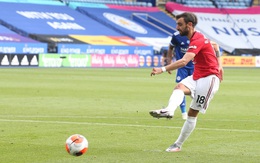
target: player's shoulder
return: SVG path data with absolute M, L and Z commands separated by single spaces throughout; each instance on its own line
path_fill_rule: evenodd
M 179 31 L 177 31 L 173 33 L 173 36 L 178 37 L 176 36 L 180 36 L 180 35 Z
M 205 37 L 201 32 L 197 31 L 196 31 L 193 35 L 191 39 L 192 42 L 196 40 L 197 41 L 204 41 Z
M 179 42 L 181 38 L 179 31 L 177 31 L 173 33 L 172 37 L 172 41 L 174 41 L 177 42 L 175 41 Z
M 193 35 L 196 37 L 201 38 L 205 38 L 205 35 L 199 31 L 196 30 L 195 34 Z
M 178 43 L 180 39 L 180 37 L 178 36 L 180 36 L 178 31 L 176 32 L 174 32 L 171 39 L 171 45 L 175 45 L 178 44 Z

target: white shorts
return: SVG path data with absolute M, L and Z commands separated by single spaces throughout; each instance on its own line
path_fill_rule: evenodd
M 213 98 L 215 93 L 218 91 L 219 87 L 220 80 L 219 79 L 216 75 L 211 75 L 197 80 L 193 80 L 193 75 L 189 76 L 180 82 L 181 83 L 185 85 L 186 87 L 190 89 L 191 93 L 192 100 L 190 106 L 191 109 L 197 110 L 204 114 L 206 111 L 212 98 Z

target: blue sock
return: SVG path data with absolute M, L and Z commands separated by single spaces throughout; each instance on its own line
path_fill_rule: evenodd
M 186 100 L 185 95 L 183 99 L 183 100 L 180 106 L 181 112 L 184 113 L 186 112 Z

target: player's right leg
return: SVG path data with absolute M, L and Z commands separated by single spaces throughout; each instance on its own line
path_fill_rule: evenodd
M 213 98 L 215 94 L 218 90 L 220 81 L 218 77 L 214 75 L 211 75 L 197 80 L 196 92 L 194 93 L 194 97 L 191 103 L 190 107 L 201 112 L 201 113 L 205 113 L 208 107 L 210 102 Z

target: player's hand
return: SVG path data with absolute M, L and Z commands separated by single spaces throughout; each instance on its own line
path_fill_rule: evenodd
M 151 75 L 150 73 L 151 76 L 163 73 L 162 68 L 158 67 L 159 68 L 154 67 L 152 70 Z
M 163 73 L 162 68 L 153 68 L 151 74 L 149 75 L 153 76 L 154 75 Z M 172 74 L 172 71 L 168 71 L 167 70 L 168 74 Z

